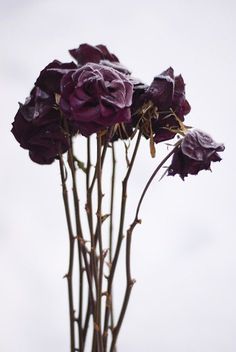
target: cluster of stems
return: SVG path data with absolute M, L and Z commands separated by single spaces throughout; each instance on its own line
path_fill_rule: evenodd
M 64 204 L 69 237 L 69 261 L 68 270 L 66 276 L 68 289 L 70 334 L 70 352 L 84 352 L 88 351 L 95 352 L 117 352 L 117 340 L 127 308 L 134 281 L 131 274 L 131 243 L 133 230 L 140 221 L 139 214 L 140 207 L 147 190 L 155 175 L 179 146 L 180 141 L 157 167 L 148 181 L 138 203 L 134 219 L 127 231 L 124 227 L 126 212 L 128 183 L 136 158 L 141 138 L 141 131 L 137 132 L 135 144 L 122 183 L 118 224 L 116 235 L 114 231 L 114 196 L 116 176 L 116 166 L 115 143 L 109 141 L 112 130 L 109 130 L 105 142 L 101 134 L 97 132 L 97 141 L 96 164 L 94 169 L 91 160 L 91 141 L 89 136 L 87 140 L 87 161 L 84 169 L 86 180 L 86 203 L 85 207 L 88 225 L 85 229 L 82 225 L 79 192 L 85 192 L 77 184 L 78 160 L 74 153 L 72 139 L 68 137 L 70 145 L 67 155 L 67 164 L 61 155 L 59 161 Z M 114 292 L 114 280 L 118 261 L 120 256 L 123 238 L 126 242 L 125 252 L 126 284 L 124 295 L 120 304 L 120 311 L 115 319 L 113 310 L 114 302 L 113 296 Z M 111 171 L 111 179 L 109 203 L 109 215 L 103 215 L 103 174 L 104 164 L 108 153 L 111 153 L 110 163 Z M 109 221 L 108 232 L 103 230 L 104 221 Z M 68 183 L 70 179 L 72 184 L 72 196 L 68 190 Z M 79 267 L 77 280 L 75 280 L 75 266 Z M 105 268 L 109 270 L 109 274 L 105 276 Z M 70 195 L 74 201 L 69 201 Z M 106 246 L 103 242 L 106 237 Z

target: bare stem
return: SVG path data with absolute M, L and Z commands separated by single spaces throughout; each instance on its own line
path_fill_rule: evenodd
M 134 285 L 135 281 L 131 276 L 131 246 L 132 234 L 134 229 L 138 223 L 141 223 L 141 221 L 138 217 L 140 208 L 145 195 L 151 183 L 155 177 L 157 173 L 171 156 L 172 156 L 179 147 L 181 142 L 180 140 L 172 150 L 161 162 L 154 171 L 147 183 L 141 195 L 137 208 L 134 220 L 127 231 L 126 244 L 126 289 L 120 314 L 118 320 L 117 324 L 114 328 L 113 333 L 113 337 L 110 352 L 114 351 L 115 346 L 120 329 L 125 315 L 129 300 L 133 285 Z
M 101 159 L 101 167 L 103 167 L 104 162 L 106 155 L 107 150 L 110 140 L 111 137 L 113 132 L 113 128 L 111 127 L 108 131 L 106 137 L 102 152 Z M 89 192 L 92 192 L 93 188 L 94 187 L 97 175 L 97 169 L 96 167 L 95 171 L 91 184 L 91 186 L 89 188 Z
M 111 268 L 110 273 L 108 278 L 107 293 L 106 305 L 104 322 L 103 339 L 103 343 L 105 347 L 107 345 L 108 327 L 109 320 L 111 309 L 111 304 L 110 304 L 112 297 L 111 298 L 112 286 L 115 272 L 117 263 L 119 256 L 122 242 L 123 238 L 124 223 L 127 198 L 127 188 L 128 182 L 134 163 L 140 143 L 141 137 L 141 130 L 139 132 L 136 142 L 131 160 L 127 171 L 125 177 L 122 182 L 122 192 L 121 201 L 120 220 L 117 243 L 113 260 L 111 264 Z
M 65 173 L 63 160 L 61 155 L 59 156 L 60 176 L 61 174 L 62 189 L 64 205 L 66 217 L 69 236 L 69 265 L 67 274 L 64 276 L 67 278 L 68 290 L 69 307 L 70 327 L 70 351 L 73 352 L 75 351 L 75 341 L 74 320 L 74 314 L 73 291 L 73 282 L 72 278 L 73 272 L 74 250 L 74 239 L 72 225 L 71 221 L 69 204 L 67 188 L 66 183 L 66 175 Z
M 114 197 L 115 185 L 116 165 L 115 146 L 113 142 L 112 144 L 112 169 L 111 188 L 110 208 L 110 215 L 109 234 L 109 265 L 111 265 L 113 257 L 113 221 L 114 213 L 113 215 L 114 209 Z M 112 298 L 110 303 L 111 307 L 110 306 L 111 314 L 111 322 L 110 326 L 112 330 L 113 329 L 114 323 L 114 318 L 113 301 L 114 297 L 113 296 L 113 292 L 111 292 L 111 296 Z
M 151 176 L 148 181 L 142 193 L 139 201 L 137 207 L 135 217 L 135 219 L 138 219 L 138 216 L 141 205 L 147 191 L 151 183 L 160 169 L 161 169 L 168 159 L 176 152 L 180 145 L 182 141 L 183 140 L 179 140 L 176 144 L 175 146 L 166 156 L 156 168 Z
M 90 178 L 91 164 L 91 144 L 90 137 L 88 137 L 87 140 L 87 156 L 86 177 L 86 208 L 85 206 L 86 211 L 89 228 L 90 234 L 91 249 L 90 256 L 90 262 L 91 278 L 93 278 L 95 271 L 95 258 L 93 247 L 94 249 L 94 243 L 93 222 L 93 218 L 92 197 L 92 191 L 93 190 L 89 191 Z M 87 335 L 90 317 L 92 313 L 91 304 L 91 299 L 88 297 L 87 307 L 84 324 L 83 331 L 83 339 L 85 345 L 86 335 L 87 337 Z
M 81 352 L 85 351 L 84 350 L 83 333 L 82 325 L 83 315 L 83 275 L 84 271 L 83 264 L 82 255 L 81 240 L 83 237 L 80 215 L 79 199 L 78 195 L 76 179 L 76 170 L 74 162 L 74 157 L 72 140 L 70 137 L 70 147 L 68 151 L 68 162 L 70 167 L 72 178 L 72 188 L 73 192 L 74 206 L 76 226 L 76 236 L 78 249 L 79 265 L 79 302 L 78 317 L 77 321 L 78 325 L 79 343 L 79 347 Z
M 97 294 L 97 326 L 99 334 L 99 343 L 100 351 L 102 352 L 103 348 L 101 330 L 101 307 L 102 291 L 103 273 L 104 255 L 103 251 L 102 234 L 102 200 L 103 196 L 102 191 L 102 170 L 101 147 L 101 136 L 98 132 L 97 137 L 97 173 L 96 171 L 97 179 L 97 233 L 99 248 L 99 269 L 98 278 L 99 278 Z
M 68 161 L 70 168 L 72 177 L 72 181 L 73 185 L 72 187 L 75 213 L 76 227 L 77 236 L 76 236 L 78 248 L 79 260 L 80 282 L 81 283 L 81 279 L 83 275 L 83 271 L 85 270 L 87 277 L 89 289 L 90 303 L 93 310 L 95 305 L 93 294 L 92 277 L 90 268 L 87 256 L 87 251 L 85 245 L 85 241 L 83 235 L 80 217 L 79 199 L 78 194 L 76 178 L 76 171 L 74 161 L 74 157 L 72 147 L 72 142 L 70 139 L 70 147 L 68 151 Z M 79 336 L 80 348 L 82 352 L 84 348 L 84 335 L 82 325 L 82 305 L 83 301 L 81 296 L 79 303 L 79 308 L 81 308 L 81 312 L 80 310 L 78 319 L 79 325 Z M 83 268 L 82 263 L 82 255 L 84 262 L 85 268 Z M 80 288 L 81 294 L 83 288 L 81 284 Z

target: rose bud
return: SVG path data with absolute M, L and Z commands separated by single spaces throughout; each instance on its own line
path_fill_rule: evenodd
M 61 118 L 59 110 L 55 106 L 55 102 L 54 97 L 43 91 L 39 87 L 35 87 L 32 91 L 30 97 L 26 100 L 25 104 L 21 104 L 13 122 L 12 132 L 16 139 L 20 144 L 22 148 L 29 150 L 29 157 L 35 162 L 41 164 L 50 164 L 62 153 L 66 152 L 69 146 L 65 131 L 63 131 Z
M 71 123 L 75 124 L 78 128 L 79 132 L 85 136 L 88 136 L 95 132 L 105 129 L 118 123 L 129 122 L 131 117 L 130 108 L 132 101 L 133 85 L 127 77 L 121 73 L 113 69 L 100 64 L 89 63 L 83 66 L 74 72 L 70 72 L 63 77 L 61 84 L 61 93 L 60 108 Z
M 180 145 L 175 153 L 174 153 L 171 164 L 168 169 L 168 175 L 173 176 L 178 173 L 183 180 L 189 174 L 196 175 L 199 171 L 204 170 L 210 170 L 211 162 L 221 161 L 221 158 L 217 152 L 221 152 L 225 149 L 224 145 L 220 143 L 216 143 L 208 134 L 199 130 L 195 129 L 196 130 L 190 130 L 183 139 Z

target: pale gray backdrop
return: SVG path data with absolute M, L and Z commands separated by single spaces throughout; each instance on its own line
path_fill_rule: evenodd
M 67 49 L 75 47 L 84 42 L 94 44 L 105 43 L 135 74 L 149 84 L 153 77 L 171 65 L 177 73 L 182 73 L 186 82 L 187 95 L 193 110 L 186 120 L 187 124 L 206 130 L 219 142 L 225 142 L 226 150 L 221 163 L 213 165 L 213 172 L 203 172 L 197 177 L 191 176 L 183 183 L 180 178 L 166 178 L 160 182 L 155 181 L 142 208 L 143 225 L 138 228 L 134 239 L 133 258 L 133 275 L 137 279 L 119 345 L 121 352 L 234 352 L 236 348 L 235 336 L 236 324 L 236 305 L 235 170 L 235 72 L 236 6 L 234 0 L 179 0 L 161 1 L 157 0 L 83 1 L 44 0 L 34 1 L 1 0 L 0 22 L 1 44 L 0 66 L 1 76 L 1 138 L 0 265 L 0 351 L 5 352 L 68 352 L 67 296 L 66 281 L 61 279 L 67 268 L 67 236 L 61 197 L 58 164 L 42 167 L 31 162 L 26 151 L 21 149 L 10 133 L 10 125 L 17 109 L 17 101 L 23 102 L 40 70 L 54 58 L 64 61 L 70 60 Z M 148 153 L 148 146 L 144 144 L 131 188 L 132 197 L 131 209 L 145 181 L 159 159 L 151 160 Z

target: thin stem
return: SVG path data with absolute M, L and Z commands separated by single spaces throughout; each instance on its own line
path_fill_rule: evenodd
M 90 178 L 91 162 L 91 148 L 90 137 L 88 137 L 87 140 L 87 158 L 86 177 L 86 188 L 87 198 L 86 209 L 89 227 L 90 233 L 91 241 L 92 243 L 93 237 L 93 218 L 92 199 L 92 190 L 89 189 Z
M 100 351 L 103 351 L 103 347 L 101 333 L 101 308 L 102 290 L 103 272 L 104 256 L 103 252 L 102 233 L 102 200 L 103 196 L 102 191 L 102 171 L 101 148 L 101 136 L 98 132 L 97 137 L 97 173 L 96 171 L 97 177 L 97 233 L 99 248 L 99 274 L 98 272 L 99 281 L 97 293 L 97 324 L 99 335 L 99 341 Z
M 91 246 L 90 261 L 91 275 L 93 278 L 94 272 L 94 263 L 95 259 L 93 258 L 94 254 L 93 250 L 94 244 L 93 223 L 93 219 L 92 198 L 92 192 L 89 192 L 90 177 L 91 165 L 91 141 L 89 136 L 87 139 L 87 155 L 86 176 L 86 206 L 85 206 L 87 217 L 89 227 L 90 235 Z M 91 302 L 90 298 L 88 298 L 87 307 L 84 324 L 83 331 L 83 339 L 85 345 L 85 343 L 88 329 L 90 317 L 92 312 L 91 307 Z
M 121 310 L 118 321 L 116 325 L 113 330 L 113 336 L 111 345 L 110 350 L 110 352 L 113 352 L 115 348 L 119 332 L 125 315 L 129 300 L 132 289 L 135 282 L 135 280 L 131 278 L 131 268 L 130 264 L 131 254 L 131 247 L 132 231 L 135 226 L 134 224 L 132 229 L 131 227 L 127 232 L 126 247 L 126 281 L 127 281 L 125 294 Z
M 74 163 L 74 157 L 72 140 L 70 137 L 70 147 L 68 151 L 68 159 L 72 177 L 72 187 L 74 203 L 75 218 L 76 224 L 76 234 L 78 251 L 79 263 L 79 307 L 77 323 L 78 323 L 79 345 L 80 351 L 83 352 L 84 348 L 83 335 L 82 325 L 83 315 L 83 275 L 84 271 L 82 258 L 82 254 L 81 243 L 80 238 L 83 238 L 80 216 L 79 198 L 78 195 L 76 179 L 76 169 Z
M 106 137 L 102 152 L 101 159 L 101 167 L 103 167 L 104 161 L 105 159 L 108 146 L 113 132 L 113 128 L 111 127 L 108 131 Z M 97 169 L 96 167 L 95 171 L 91 184 L 90 188 L 89 186 L 89 191 L 92 192 L 93 188 L 94 187 L 97 175 Z
M 112 287 L 114 276 L 119 255 L 123 238 L 123 231 L 124 227 L 125 213 L 127 198 L 127 188 L 128 182 L 134 163 L 140 143 L 142 133 L 140 130 L 136 142 L 131 160 L 125 177 L 122 182 L 122 190 L 121 203 L 120 218 L 120 222 L 116 247 L 115 254 L 113 260 L 111 264 L 111 268 L 110 273 L 108 279 L 107 294 L 105 314 L 104 322 L 103 339 L 103 343 L 105 347 L 107 344 L 108 328 L 109 318 L 111 310 L 111 304 L 112 296 L 111 298 Z
M 89 288 L 90 302 L 92 306 L 92 309 L 94 309 L 95 302 L 94 301 L 93 294 L 92 279 L 91 272 L 87 257 L 87 252 L 83 235 L 80 217 L 79 199 L 78 194 L 76 178 L 76 172 L 72 147 L 72 142 L 70 139 L 70 147 L 68 151 L 68 161 L 70 168 L 72 177 L 72 181 L 73 185 L 72 187 L 74 204 L 75 213 L 76 227 L 77 236 L 76 236 L 78 248 L 79 259 L 82 252 L 85 267 L 85 271 L 87 275 L 88 284 Z M 83 332 L 82 327 L 82 316 L 79 316 L 80 321 L 79 332 L 79 340 L 82 345 L 81 349 L 84 348 Z M 79 265 L 80 275 L 84 275 L 82 273 L 84 269 L 82 267 L 82 260 L 80 259 Z M 80 305 L 82 303 L 80 300 Z M 81 315 L 81 312 L 78 313 Z M 81 286 L 80 289 L 81 291 Z
M 102 168 L 105 158 L 109 142 L 112 134 L 113 128 L 110 128 L 107 133 L 106 140 L 101 154 L 101 136 L 98 138 L 100 138 L 99 155 L 99 160 L 97 157 L 97 163 L 91 184 L 89 187 L 89 179 L 87 182 L 87 204 L 88 210 L 90 210 L 91 215 L 92 213 L 92 194 L 95 183 L 98 176 L 97 174 L 98 172 L 98 160 L 100 165 L 99 167 L 102 171 Z M 97 297 L 98 295 L 98 287 L 102 277 L 101 274 L 98 279 L 97 276 L 97 268 L 96 251 L 96 247 L 98 235 L 98 227 L 100 226 L 98 222 L 97 223 L 95 234 L 93 234 L 93 229 L 91 225 L 91 220 L 90 218 L 90 222 L 91 246 L 91 265 L 93 268 L 95 285 L 96 287 Z M 98 328 L 96 323 L 95 322 L 94 338 L 97 338 L 98 334 L 97 333 Z M 89 306 L 89 301 L 88 304 L 86 318 L 86 322 L 87 324 L 89 319 L 88 317 L 90 309 Z M 103 347 L 99 341 L 100 345 L 100 348 L 104 348 Z M 99 328 L 101 334 L 101 325 Z M 97 300 L 96 305 L 97 307 L 98 301 L 98 300 Z M 93 342 L 93 346 L 96 346 L 94 344 Z M 101 273 L 101 268 L 100 271 Z M 95 321 L 97 320 L 96 318 Z M 86 338 L 86 333 L 85 336 Z
M 149 187 L 151 183 L 160 169 L 161 169 L 168 159 L 176 152 L 180 145 L 182 141 L 183 140 L 179 140 L 176 144 L 175 146 L 166 156 L 156 168 L 151 176 L 148 181 L 142 193 L 139 201 L 137 207 L 135 217 L 135 219 L 138 219 L 138 216 L 142 202 Z
M 60 154 L 59 159 L 60 173 L 62 185 L 62 189 L 64 205 L 66 217 L 69 236 L 69 266 L 67 274 L 64 276 L 67 278 L 68 290 L 69 307 L 70 329 L 70 351 L 73 352 L 75 351 L 75 342 L 74 319 L 74 314 L 73 291 L 73 283 L 72 278 L 73 272 L 74 250 L 74 239 L 71 220 L 67 188 L 66 183 L 66 175 L 65 173 L 63 160 L 61 155 Z
M 98 326 L 98 308 L 99 286 L 97 274 L 97 266 L 96 251 L 96 247 L 94 239 L 93 226 L 93 210 L 92 195 L 93 187 L 90 189 L 89 185 L 90 181 L 91 157 L 91 151 L 90 138 L 88 138 L 87 143 L 87 157 L 86 180 L 86 198 L 87 196 L 86 210 L 89 228 L 90 234 L 91 249 L 90 252 L 90 263 L 91 277 L 95 284 L 96 292 L 96 300 L 94 303 L 93 317 L 94 323 L 93 348 L 94 350 L 99 343 L 99 334 L 97 326 Z M 84 336 L 84 343 L 86 338 L 91 312 L 91 302 L 92 301 L 88 300 L 87 309 L 85 320 L 83 338 Z
M 109 233 L 109 265 L 111 265 L 113 257 L 113 230 L 114 202 L 115 181 L 116 169 L 116 165 L 115 146 L 113 142 L 112 145 L 112 170 L 111 185 L 111 189 L 110 208 L 110 214 Z M 112 291 L 111 290 L 111 295 L 112 299 L 110 303 L 111 305 L 111 309 L 110 307 L 111 313 L 111 329 L 113 329 L 114 323 L 114 316 L 113 303 L 113 299 L 114 299 Z
M 147 183 L 141 195 L 137 208 L 134 219 L 132 223 L 127 231 L 126 244 L 126 289 L 121 310 L 117 324 L 113 331 L 113 337 L 110 352 L 113 352 L 115 347 L 118 335 L 125 315 L 129 300 L 133 285 L 134 285 L 135 281 L 131 276 L 131 248 L 132 234 L 134 229 L 138 223 L 141 223 L 141 221 L 138 217 L 140 208 L 145 195 L 151 183 L 155 177 L 157 173 L 171 156 L 172 156 L 179 147 L 181 142 L 180 140 L 172 150 L 161 162 L 154 171 Z

